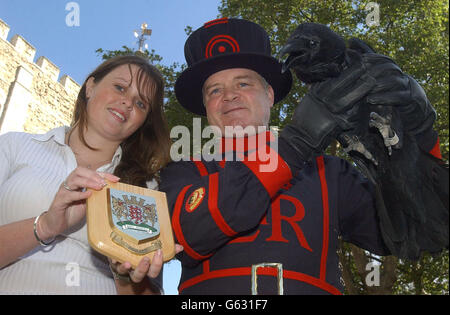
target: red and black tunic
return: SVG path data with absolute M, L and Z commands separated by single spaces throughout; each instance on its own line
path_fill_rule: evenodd
M 308 163 L 288 166 L 283 157 L 293 154 L 280 138 L 277 151 L 270 147 L 244 148 L 246 157 L 241 161 L 216 160 L 208 161 L 183 161 L 170 164 L 161 174 L 161 190 L 166 192 L 172 217 L 172 224 L 177 242 L 184 246 L 184 251 L 177 256 L 182 265 L 182 274 L 179 289 L 180 294 L 250 294 L 252 285 L 251 275 L 252 265 L 263 263 L 282 263 L 284 294 L 340 294 L 343 290 L 337 252 L 339 235 L 345 241 L 351 242 L 378 255 L 390 254 L 383 242 L 379 231 L 373 197 L 372 186 L 347 162 L 336 157 L 320 156 Z M 277 294 L 277 269 L 272 267 L 257 268 L 258 294 Z M 270 161 L 264 162 L 256 158 L 258 150 L 270 151 Z M 278 158 L 277 168 L 270 172 L 263 172 L 261 167 Z

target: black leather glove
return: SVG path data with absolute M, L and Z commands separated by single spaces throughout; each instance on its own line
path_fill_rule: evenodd
M 423 88 L 411 77 L 403 73 L 400 68 L 395 69 L 391 66 L 389 71 L 392 76 L 389 76 L 385 68 L 379 67 L 374 71 L 370 71 L 372 76 L 377 79 L 377 85 L 368 97 L 367 102 L 372 105 L 393 106 L 397 107 L 406 130 L 416 135 L 422 133 L 431 128 L 436 118 L 436 112 L 427 98 Z M 363 62 L 369 70 L 372 66 L 382 62 L 396 64 L 393 60 L 386 56 L 376 54 L 374 50 L 366 43 L 356 38 L 349 39 L 349 48 L 354 50 L 362 54 Z M 389 90 L 385 93 L 378 91 L 379 89 L 386 91 L 388 86 L 390 86 Z
M 372 76 L 377 79 L 376 87 L 366 98 L 367 103 L 372 105 L 391 106 L 397 108 L 405 130 L 415 135 L 423 133 L 425 131 L 430 130 L 437 116 L 436 111 L 428 100 L 425 92 L 418 82 L 408 75 L 404 74 L 398 67 L 398 72 L 388 76 L 386 72 L 377 70 L 370 71 Z M 363 54 L 363 63 L 370 69 L 374 63 L 379 63 L 381 59 L 390 60 L 393 64 L 393 61 L 388 57 L 376 54 Z
M 321 154 L 331 141 L 344 131 L 352 128 L 351 122 L 353 117 L 357 114 L 358 108 L 357 103 L 366 96 L 375 85 L 375 79 L 368 73 L 365 65 L 358 60 L 354 64 L 347 68 L 337 78 L 331 78 L 325 81 L 313 84 L 308 92 L 296 108 L 293 115 L 292 122 L 285 127 L 280 135 L 298 154 L 303 161 L 307 161 L 317 154 Z

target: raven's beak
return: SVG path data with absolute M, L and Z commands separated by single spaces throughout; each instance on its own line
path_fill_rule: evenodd
M 285 46 L 283 46 L 280 52 L 280 57 L 281 59 L 284 55 L 289 54 L 289 55 L 283 62 L 280 58 L 280 61 L 282 64 L 282 73 L 286 72 L 294 63 L 298 65 L 299 62 L 304 63 L 308 59 L 310 48 L 303 42 L 305 42 L 303 38 L 297 38 L 293 40 L 289 40 Z
M 283 46 L 280 52 L 280 58 L 279 60 L 281 64 L 282 62 L 282 67 L 281 72 L 284 73 L 289 69 L 289 55 L 284 61 L 282 60 L 284 55 L 289 54 L 292 50 L 293 45 L 292 44 L 288 42 L 285 46 Z
M 292 49 L 294 46 L 292 43 L 288 42 L 287 44 L 283 46 L 280 52 L 280 57 L 282 57 L 287 54 L 292 52 Z

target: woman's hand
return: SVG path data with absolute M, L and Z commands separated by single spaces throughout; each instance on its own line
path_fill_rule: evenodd
M 77 167 L 66 179 L 60 186 L 48 211 L 39 218 L 38 233 L 41 239 L 48 239 L 56 236 L 64 232 L 64 231 L 80 222 L 86 216 L 86 199 L 93 193 L 86 189 L 101 190 L 106 184 L 106 180 L 113 182 L 118 182 L 119 178 L 111 174 L 98 172 L 84 167 Z

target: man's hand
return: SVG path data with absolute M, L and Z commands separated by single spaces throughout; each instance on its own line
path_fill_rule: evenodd
M 310 89 L 295 110 L 293 116 L 291 124 L 287 125 L 282 132 L 281 135 L 299 155 L 303 161 L 307 161 L 315 154 L 321 154 L 333 139 L 337 138 L 338 135 L 344 131 L 352 129 L 351 123 L 358 112 L 358 102 L 365 98 L 375 85 L 376 81 L 368 72 L 365 64 L 359 60 L 355 60 L 351 66 L 343 71 L 338 77 L 328 79 L 318 83 L 312 84 Z
M 115 260 L 108 258 L 111 270 L 114 276 L 116 282 L 116 286 L 119 294 L 161 294 L 162 289 L 155 283 L 155 279 L 160 275 L 164 263 L 163 260 L 163 254 L 161 248 L 155 252 L 155 253 L 151 261 L 147 256 L 143 258 L 135 269 L 132 268 L 131 263 L 127 262 L 121 263 Z M 175 250 L 176 254 L 180 253 L 184 248 L 180 245 L 175 243 Z
M 394 62 L 387 57 L 375 54 L 363 54 L 363 62 L 370 70 L 369 70 L 377 80 L 376 88 L 366 97 L 366 102 L 371 105 L 392 106 L 398 109 L 399 114 L 405 129 L 415 135 L 420 134 L 431 128 L 437 116 L 436 112 L 429 101 L 425 92 L 418 82 L 408 75 L 404 74 L 399 68 L 396 72 L 389 75 L 384 71 L 379 71 L 372 65 L 379 64 L 382 59 Z

